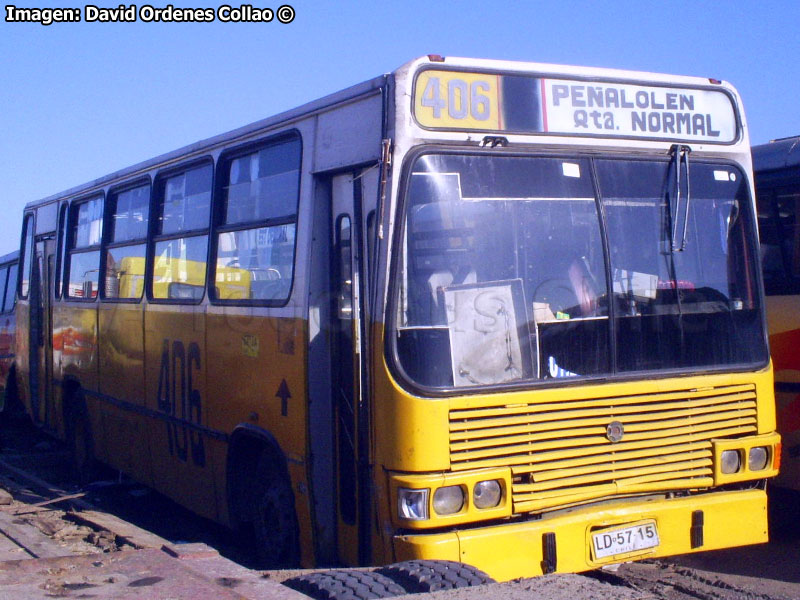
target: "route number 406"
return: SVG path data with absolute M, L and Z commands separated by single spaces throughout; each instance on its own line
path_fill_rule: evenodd
M 478 121 L 485 121 L 491 118 L 491 98 L 485 94 L 491 91 L 491 86 L 488 81 L 476 80 L 470 82 L 456 78 L 448 79 L 446 83 L 446 90 L 442 87 L 440 77 L 431 76 L 428 80 L 419 102 L 424 107 L 432 109 L 434 119 L 440 119 L 445 108 L 448 116 L 453 119 L 460 120 L 470 117 Z

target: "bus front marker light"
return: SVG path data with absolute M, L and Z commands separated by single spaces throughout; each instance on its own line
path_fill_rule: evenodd
M 398 488 L 398 509 L 399 517 L 404 519 L 417 521 L 429 519 L 428 504 L 429 489 L 418 489 Z
M 732 474 L 738 472 L 741 467 L 741 460 L 739 450 L 724 450 L 721 455 L 720 462 L 721 472 L 725 474 Z
M 438 488 L 434 493 L 433 498 L 433 507 L 435 512 L 439 515 L 448 515 L 457 513 L 464 507 L 465 496 L 462 486 L 456 485 Z
M 479 481 L 475 486 L 473 492 L 473 502 L 476 507 L 480 509 L 492 508 L 498 506 L 502 498 L 502 490 L 499 481 L 495 480 Z
M 748 467 L 750 471 L 760 471 L 766 469 L 768 464 L 769 454 L 767 447 L 759 446 L 751 448 L 748 454 Z

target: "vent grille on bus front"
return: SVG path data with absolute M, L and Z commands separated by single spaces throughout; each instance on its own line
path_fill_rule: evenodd
M 485 467 L 510 466 L 512 470 L 512 496 L 515 513 L 569 505 L 617 495 L 681 489 L 697 489 L 713 485 L 711 439 L 756 434 L 756 394 L 754 385 L 735 385 L 698 390 L 685 390 L 664 393 L 557 402 L 539 402 L 504 406 L 455 409 L 450 410 L 450 452 L 452 469 L 457 471 Z M 607 435 L 607 428 L 614 420 L 624 425 L 624 435 L 621 441 L 612 444 Z

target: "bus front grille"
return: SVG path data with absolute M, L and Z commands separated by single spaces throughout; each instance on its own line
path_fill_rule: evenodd
M 620 495 L 684 489 L 700 489 L 713 485 L 711 439 L 737 437 L 757 433 L 755 385 L 727 386 L 649 394 L 554 402 L 534 402 L 520 404 L 450 409 L 450 448 L 451 468 L 455 471 L 485 467 L 510 466 L 512 471 L 512 498 L 515 512 L 526 512 L 570 505 Z M 612 443 L 606 435 L 611 422 L 620 422 L 625 429 L 621 441 Z

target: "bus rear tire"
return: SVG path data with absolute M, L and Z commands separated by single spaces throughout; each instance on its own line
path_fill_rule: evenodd
M 468 564 L 444 560 L 410 560 L 379 568 L 378 572 L 395 581 L 410 593 L 423 593 L 467 587 L 491 583 L 496 583 L 488 574 Z
M 283 568 L 299 566 L 299 542 L 298 527 L 294 504 L 294 498 L 291 487 L 287 478 L 277 473 L 271 453 L 264 451 L 260 456 L 256 473 L 255 505 L 252 524 L 259 562 L 264 568 Z
M 283 582 L 286 586 L 318 600 L 365 600 L 375 598 L 388 598 L 407 594 L 406 590 L 391 579 L 377 572 L 350 570 L 334 570 L 314 573 L 293 578 Z

